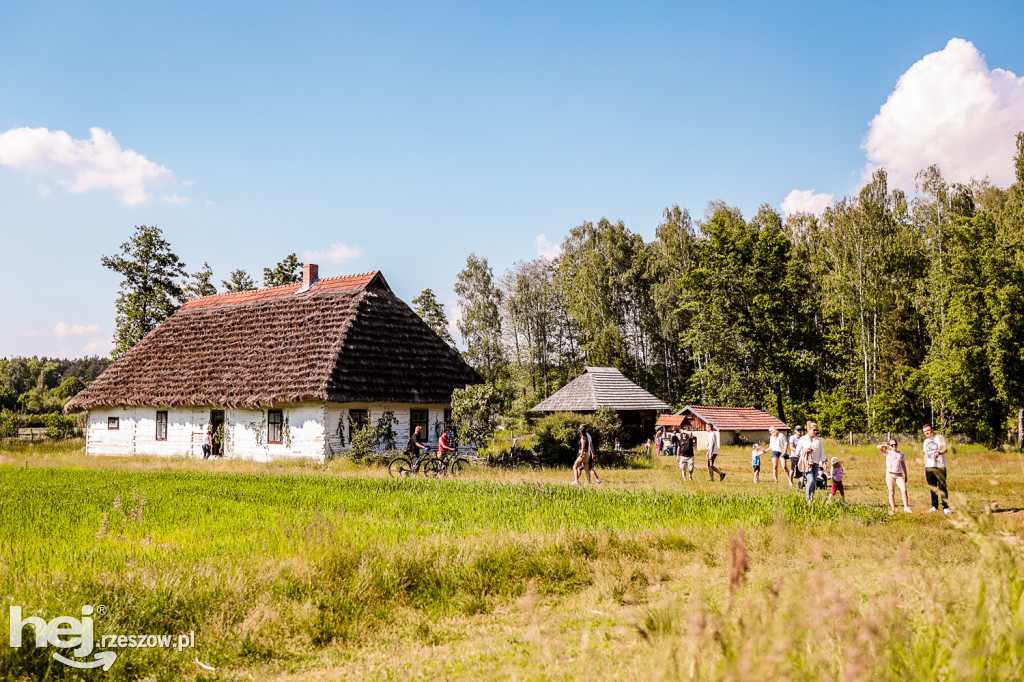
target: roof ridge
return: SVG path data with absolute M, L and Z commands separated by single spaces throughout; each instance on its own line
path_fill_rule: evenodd
M 255 293 L 292 286 L 301 285 L 301 281 L 291 283 L 238 291 L 226 291 L 204 296 L 197 296 L 187 299 L 186 302 L 194 300 L 210 299 L 218 297 L 248 293 Z M 320 282 L 330 281 L 349 278 L 355 278 L 378 274 L 381 270 L 377 269 L 371 271 L 342 275 L 338 275 L 331 277 L 319 278 L 312 284 L 314 285 Z

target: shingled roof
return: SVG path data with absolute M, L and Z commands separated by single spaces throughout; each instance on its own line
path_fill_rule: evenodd
M 706 423 L 711 423 L 717 430 L 762 431 L 774 427 L 780 430 L 789 430 L 790 427 L 767 412 L 754 408 L 719 407 L 696 405 L 689 405 L 676 412 L 677 415 L 694 414 Z
M 668 405 L 626 378 L 618 369 L 610 367 L 586 367 L 584 373 L 531 409 L 540 412 L 592 412 L 602 407 L 610 407 L 619 411 L 640 410 L 670 410 Z
M 394 295 L 379 271 L 361 275 L 317 280 L 303 292 L 301 284 L 193 299 L 167 319 L 68 403 L 65 411 L 76 412 L 103 406 L 173 406 L 200 405 L 255 408 L 312 400 L 347 402 L 448 403 L 454 389 L 482 381 L 477 373 L 406 304 Z

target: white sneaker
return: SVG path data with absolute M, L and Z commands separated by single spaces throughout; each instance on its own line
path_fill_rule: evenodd
M 938 511 L 938 509 L 937 508 L 933 506 L 927 510 L 927 513 L 933 513 Z
M 952 509 L 948 508 L 943 509 L 943 511 L 944 514 L 948 515 L 953 513 Z
M 906 505 L 903 509 L 904 512 L 907 513 L 912 513 L 912 511 L 910 507 L 906 507 Z
M 579 483 L 578 481 L 574 481 L 569 484 L 571 485 L 579 485 Z

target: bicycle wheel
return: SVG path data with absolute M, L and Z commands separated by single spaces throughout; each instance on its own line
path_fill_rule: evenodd
M 449 463 L 449 473 L 453 476 L 457 476 L 462 474 L 468 465 L 468 461 L 461 458 L 456 458 Z
M 397 457 L 388 464 L 388 470 L 391 477 L 400 478 L 406 478 L 412 475 L 414 472 L 411 461 L 404 457 Z
M 443 462 L 438 458 L 432 457 L 421 463 L 421 469 L 427 478 L 434 478 L 442 476 L 445 472 L 445 468 Z

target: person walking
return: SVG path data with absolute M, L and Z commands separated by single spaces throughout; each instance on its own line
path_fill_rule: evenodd
M 785 457 L 788 463 L 787 450 L 787 443 L 785 435 L 780 432 L 775 426 L 769 429 L 770 436 L 769 443 L 769 448 L 771 452 L 772 469 L 774 480 L 778 484 L 779 465 L 781 459 Z M 788 475 L 788 467 L 786 467 L 786 472 Z
M 798 444 L 803 435 L 802 429 L 802 425 L 795 425 L 794 432 L 789 439 L 789 481 L 790 487 L 794 487 L 794 483 L 800 474 L 798 465 L 800 453 L 798 451 Z
M 690 432 L 683 431 L 678 453 L 678 463 L 684 480 L 693 480 L 694 462 L 694 449 L 696 440 Z
M 759 479 L 761 467 L 761 457 L 767 451 L 761 445 L 760 443 L 755 443 L 752 448 L 751 457 L 751 464 L 753 472 L 753 483 L 759 483 Z
M 799 455 L 798 465 L 803 473 L 806 485 L 805 490 L 805 499 L 808 505 L 812 502 L 817 485 L 817 480 L 820 469 L 825 465 L 826 459 L 821 439 L 818 435 L 818 425 L 810 420 L 807 424 L 807 434 L 801 437 L 797 444 Z
M 593 446 L 593 440 L 586 424 L 582 425 L 586 437 L 589 454 L 589 459 L 587 465 L 588 483 L 592 473 L 596 483 L 600 484 L 601 480 L 594 468 L 597 462 L 597 454 Z
M 421 426 L 416 426 L 412 435 L 411 435 L 406 448 L 406 451 L 414 463 L 419 459 L 424 452 L 427 446 L 422 440 L 421 434 L 422 428 Z
M 206 431 L 204 442 L 202 446 L 203 456 L 204 460 L 209 458 L 212 452 L 213 438 L 212 433 L 212 429 L 208 427 Z
M 902 496 L 903 508 L 904 513 L 912 513 L 909 503 L 906 483 L 907 479 L 907 471 L 905 454 L 898 450 L 898 442 L 894 439 L 889 439 L 887 443 L 878 445 L 878 450 L 885 455 L 886 473 L 886 482 L 888 493 L 888 500 L 891 514 L 895 514 L 895 487 L 899 488 Z
M 945 456 L 948 448 L 946 440 L 944 436 L 935 432 L 930 424 L 924 424 L 923 431 L 925 438 L 923 445 L 925 473 L 926 481 L 930 492 L 931 506 L 928 512 L 937 512 L 941 501 L 941 508 L 946 515 L 952 513 L 948 503 L 947 477 L 946 460 Z
M 847 504 L 845 497 L 845 493 L 843 481 L 844 475 L 844 470 L 838 457 L 832 457 L 830 461 L 831 467 L 831 472 L 830 476 L 832 483 L 831 493 L 826 503 L 831 503 L 837 492 L 840 494 L 841 502 L 844 506 Z
M 726 474 L 715 466 L 715 460 L 719 453 L 719 432 L 715 430 L 711 424 L 707 424 L 706 429 L 708 433 L 707 452 L 708 467 L 710 479 L 713 483 L 715 473 L 719 474 L 719 481 L 723 481 Z

